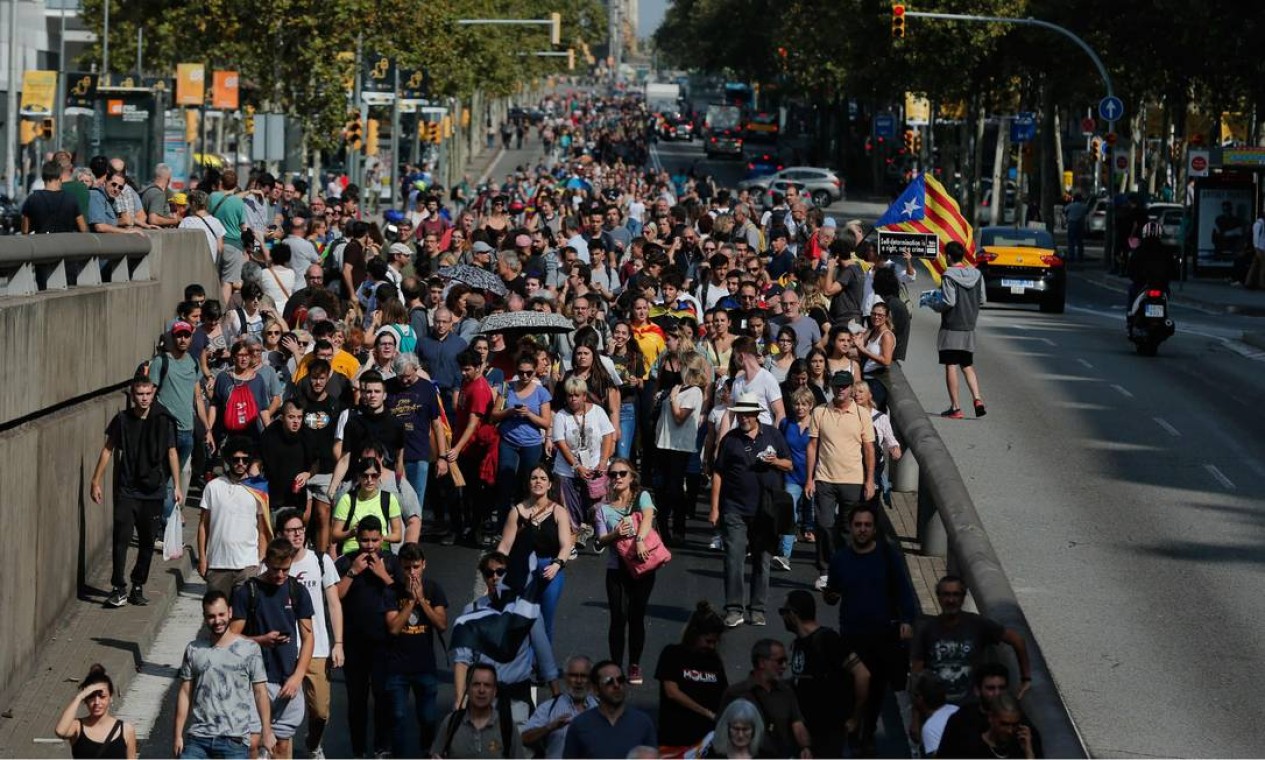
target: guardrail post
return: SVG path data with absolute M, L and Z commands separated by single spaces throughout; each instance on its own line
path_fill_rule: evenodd
M 930 485 L 925 482 L 920 482 L 918 489 L 918 538 L 921 549 L 921 553 L 925 556 L 945 557 L 948 553 L 948 540 L 944 525 L 931 495 Z
M 892 490 L 897 492 L 910 493 L 919 491 L 919 474 L 920 470 L 918 462 L 911 449 L 903 446 L 901 458 L 893 463 L 891 477 Z

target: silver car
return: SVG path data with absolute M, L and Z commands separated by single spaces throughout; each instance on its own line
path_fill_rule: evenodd
M 783 192 L 787 184 L 794 183 L 809 197 L 815 206 L 824 207 L 845 198 L 846 192 L 846 183 L 834 170 L 798 166 L 786 168 L 771 175 L 743 180 L 738 183 L 738 188 L 751 190 L 753 194 L 758 193 L 763 194 L 767 191 L 775 189 L 779 192 Z

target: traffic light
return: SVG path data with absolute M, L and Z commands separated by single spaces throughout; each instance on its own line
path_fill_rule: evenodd
M 54 119 L 49 118 L 42 119 L 39 136 L 44 140 L 51 140 L 53 137 L 55 124 Z
M 552 46 L 559 46 L 561 43 L 561 14 L 558 12 L 554 12 L 550 14 L 551 23 L 550 28 L 550 42 Z
M 379 120 L 370 118 L 367 122 L 366 147 L 366 152 L 369 156 L 377 154 L 379 146 Z
M 914 152 L 915 140 L 915 133 L 913 129 L 905 129 L 903 133 L 903 142 L 905 151 L 910 152 Z
M 921 132 L 913 132 L 912 151 L 916 154 L 922 154 L 923 138 Z
M 905 16 L 906 6 L 902 3 L 894 3 L 891 8 L 891 33 L 893 39 L 903 39 L 905 36 Z
M 568 70 L 575 70 L 575 65 L 576 55 L 574 49 L 568 49 L 567 54 L 567 66 Z
M 255 123 L 254 119 L 255 109 L 252 105 L 246 105 L 243 110 L 244 116 L 244 126 L 246 134 L 253 135 Z
M 348 121 L 345 127 L 344 136 L 345 141 L 348 148 L 353 151 L 358 151 L 362 148 L 363 134 L 363 125 L 358 114 L 352 120 Z
M 1091 149 L 1093 157 L 1096 162 L 1101 161 L 1103 154 L 1102 148 L 1103 140 L 1099 137 L 1093 137 L 1091 141 Z

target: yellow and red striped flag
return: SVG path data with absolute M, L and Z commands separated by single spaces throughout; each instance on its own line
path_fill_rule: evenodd
M 885 230 L 937 234 L 942 247 L 949 242 L 960 242 L 967 250 L 967 262 L 973 266 L 976 262 L 972 227 L 962 215 L 957 202 L 934 177 L 923 174 L 914 179 L 902 194 L 875 224 L 877 228 Z M 937 284 L 948 265 L 942 253 L 936 260 L 923 259 L 923 263 Z

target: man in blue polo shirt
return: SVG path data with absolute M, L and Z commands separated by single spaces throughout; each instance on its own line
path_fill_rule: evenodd
M 562 758 L 588 758 L 627 757 L 638 747 L 657 748 L 658 742 L 654 723 L 646 713 L 626 704 L 627 680 L 620 665 L 607 659 L 595 665 L 589 674 L 598 699 L 598 706 L 579 714 L 570 722 L 563 749 Z
M 791 453 L 782 435 L 775 427 L 760 423 L 759 416 L 764 410 L 755 393 L 743 393 L 729 411 L 738 419 L 738 424 L 726 434 L 719 444 L 713 472 L 710 522 L 721 530 L 725 548 L 725 565 L 726 626 L 735 627 L 744 621 L 744 569 L 750 531 L 764 490 L 776 492 L 783 490 L 784 474 L 792 469 Z M 768 590 L 770 555 L 767 546 L 753 547 L 753 567 L 747 620 L 752 626 L 766 625 L 765 604 Z
M 445 411 L 450 417 L 455 413 L 455 395 L 461 384 L 460 368 L 457 363 L 457 356 L 467 348 L 467 341 L 453 333 L 453 315 L 448 309 L 442 307 L 435 310 L 433 317 L 432 334 L 421 339 L 418 344 L 419 351 L 429 368 L 432 381 L 439 388 Z

